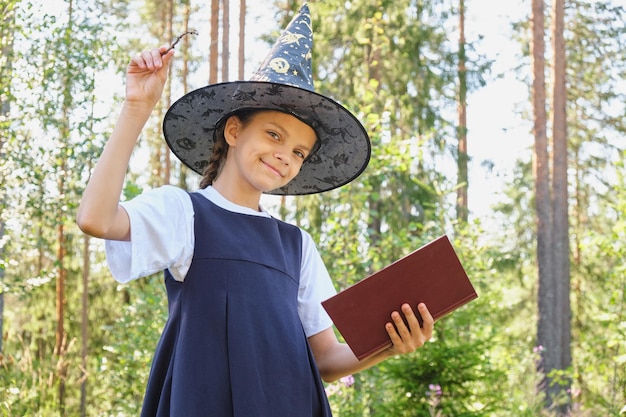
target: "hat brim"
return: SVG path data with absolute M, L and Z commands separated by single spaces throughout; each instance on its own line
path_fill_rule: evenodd
M 339 103 L 318 93 L 290 85 L 261 81 L 237 81 L 209 85 L 190 92 L 179 99 L 168 109 L 163 122 L 163 130 L 166 142 L 176 157 L 198 174 L 202 175 L 211 155 L 216 127 L 221 120 L 240 109 L 256 109 L 275 110 L 291 114 L 311 126 L 318 135 L 319 148 L 303 165 L 298 175 L 285 186 L 267 193 L 279 195 L 303 195 L 324 192 L 343 186 L 356 178 L 365 170 L 371 156 L 371 144 L 365 129 L 356 117 Z

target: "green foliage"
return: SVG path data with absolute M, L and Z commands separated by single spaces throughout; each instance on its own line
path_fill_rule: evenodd
M 0 402 L 0 410 L 9 416 L 46 416 L 58 413 L 58 383 L 55 376 L 60 364 L 58 356 L 54 354 L 54 333 L 55 323 L 49 314 L 55 310 L 54 301 L 54 279 L 28 278 L 24 274 L 25 284 L 21 287 L 10 286 L 7 292 L 8 298 L 7 303 L 11 308 L 6 315 L 6 341 L 3 358 L 0 362 L 4 372 L 0 372 L 0 397 L 5 400 Z M 121 305 L 120 298 L 111 282 L 111 278 L 106 274 L 92 283 L 89 294 L 90 352 L 88 369 L 95 370 L 102 355 L 102 346 L 107 337 L 102 330 L 116 321 L 115 312 L 111 310 L 110 305 Z M 68 411 L 78 410 L 78 405 L 80 382 L 83 375 L 80 366 L 80 319 L 76 310 L 69 310 L 67 324 L 67 352 L 64 360 L 70 365 L 66 386 L 68 399 L 66 406 Z M 68 292 L 68 305 L 80 306 L 80 292 Z M 79 288 L 77 275 L 68 278 L 71 286 Z
M 119 288 L 118 292 L 122 302 L 117 304 L 121 307 L 116 312 L 116 320 L 102 327 L 104 335 L 102 342 L 99 362 L 96 368 L 97 375 L 107 375 L 105 379 L 95 381 L 94 400 L 98 404 L 101 415 L 139 415 L 153 354 L 166 319 L 167 305 L 162 276 L 144 279 Z
M 588 398 L 594 402 L 593 409 L 600 413 L 615 413 L 626 400 L 626 336 L 626 271 L 623 260 L 626 259 L 626 247 L 623 242 L 626 235 L 625 219 L 619 214 L 626 212 L 626 202 L 624 164 L 620 161 L 617 165 L 620 170 L 615 187 L 607 197 L 606 205 L 599 210 L 599 218 L 616 218 L 606 231 L 604 227 L 598 229 L 589 225 L 583 230 L 578 231 L 579 251 L 585 254 L 575 265 L 573 298 L 575 302 L 576 343 L 573 348 L 575 357 L 580 358 L 575 370 L 575 378 L 580 399 Z M 622 162 L 625 155 L 622 151 Z
M 115 53 L 114 36 L 104 36 L 103 15 L 90 4 L 73 5 L 71 13 L 55 15 L 42 12 L 43 4 L 22 0 L 15 9 L 15 19 L 8 30 L 14 38 L 13 52 L 10 56 L 12 73 L 9 94 L 3 89 L 3 98 L 9 98 L 7 113 L 3 113 L 3 157 L 0 161 L 4 207 L 0 219 L 6 226 L 6 235 L 2 241 L 2 254 L 7 260 L 3 285 L 5 305 L 3 335 L 6 339 L 0 364 L 6 372 L 0 372 L 0 411 L 7 416 L 67 414 L 79 415 L 81 385 L 98 363 L 102 334 L 99 324 L 112 323 L 110 305 L 116 305 L 111 289 L 115 288 L 106 272 L 106 280 L 96 281 L 85 290 L 81 284 L 83 262 L 81 258 L 83 238 L 73 223 L 74 213 L 94 153 L 99 153 L 103 137 L 96 134 L 100 119 L 93 113 L 97 100 L 94 94 L 97 73 L 108 69 L 110 59 Z M 89 308 L 88 317 L 89 355 L 86 367 L 81 364 L 81 291 L 88 291 Z M 56 285 L 62 273 L 65 285 L 63 340 L 56 341 Z M 93 261 L 102 266 L 102 256 L 94 254 Z M 100 278 L 105 271 L 92 275 Z M 60 346 L 62 354 L 54 349 Z
M 437 337 L 417 354 L 406 358 L 395 359 L 384 366 L 390 381 L 390 393 L 382 407 L 383 412 L 379 415 L 415 417 L 431 415 L 433 407 L 444 415 L 457 416 L 472 416 L 487 415 L 500 408 L 505 393 L 493 390 L 503 375 L 495 375 L 486 355 L 487 345 L 480 342 L 465 342 L 462 334 L 455 333 L 452 340 Z M 441 396 L 433 393 L 433 385 L 441 388 Z M 439 327 L 445 327 L 447 323 L 440 322 Z

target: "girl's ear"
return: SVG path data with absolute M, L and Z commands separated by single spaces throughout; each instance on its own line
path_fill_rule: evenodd
M 224 131 L 224 135 L 225 139 L 229 146 L 234 146 L 238 137 L 238 134 L 240 130 L 242 125 L 241 121 L 238 116 L 234 115 L 230 115 L 226 121 Z

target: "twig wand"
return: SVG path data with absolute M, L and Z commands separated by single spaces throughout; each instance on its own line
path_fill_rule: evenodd
M 170 51 L 175 48 L 175 46 L 179 43 L 181 39 L 187 35 L 198 35 L 198 34 L 197 30 L 191 30 L 185 32 L 176 38 L 174 41 L 166 51 L 161 54 L 164 55 Z

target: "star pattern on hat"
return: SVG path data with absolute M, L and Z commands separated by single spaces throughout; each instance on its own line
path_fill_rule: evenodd
M 278 81 L 282 83 L 313 91 L 313 84 L 311 72 L 311 66 L 313 38 L 308 8 L 303 8 L 298 18 L 294 19 L 280 35 L 266 59 L 252 75 L 251 80 L 262 81 Z
M 291 44 L 296 43 L 294 44 L 300 45 L 299 41 L 306 36 L 302 34 L 292 33 L 285 33 L 282 37 L 281 42 L 284 44 Z

